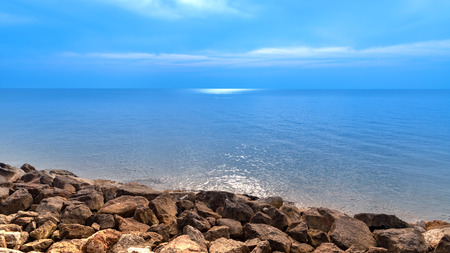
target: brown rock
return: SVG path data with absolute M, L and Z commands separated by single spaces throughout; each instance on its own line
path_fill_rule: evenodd
M 0 236 L 3 237 L 8 248 L 13 249 L 19 249 L 28 239 L 28 233 L 24 232 L 12 232 L 0 231 Z
M 34 217 L 19 217 L 21 218 L 16 218 L 12 223 L 16 224 L 20 227 L 25 227 L 29 224 L 33 222 L 34 222 L 35 217 L 34 219 Z
M 278 209 L 274 207 L 269 207 L 267 208 L 263 208 L 263 210 L 262 211 L 270 217 L 272 221 L 272 223 L 271 225 L 283 231 L 289 226 L 290 222 L 288 216 L 282 212 Z
M 292 244 L 287 235 L 283 232 L 276 228 L 269 225 L 263 224 L 252 224 L 250 223 L 244 226 L 244 236 L 247 240 L 249 239 L 258 238 L 263 241 L 266 240 L 270 243 L 272 250 L 287 252 L 289 252 L 291 244 Z
M 54 242 L 56 241 L 58 241 L 62 240 L 59 230 L 56 230 L 52 233 L 51 238 Z
M 343 251 L 337 247 L 337 246 L 332 243 L 323 243 L 317 248 L 312 252 L 315 253 L 344 253 L 344 251 Z
M 248 248 L 244 243 L 230 239 L 222 238 L 220 238 L 211 243 L 209 250 L 210 253 L 248 253 L 250 252 Z
M 283 203 L 282 207 L 280 209 L 283 213 L 287 215 L 291 222 L 298 221 L 301 219 L 301 214 L 300 209 L 293 205 L 287 203 Z
M 264 213 L 260 211 L 253 215 L 251 219 L 250 218 L 250 223 L 261 224 L 265 224 L 272 225 L 273 223 L 271 217 Z
M 184 211 L 178 218 L 177 220 L 178 226 L 181 230 L 185 227 L 183 226 L 189 225 L 194 227 L 202 232 L 204 232 L 210 229 L 211 227 L 210 223 L 204 218 L 200 216 L 196 213 L 192 211 Z
M 51 221 L 47 221 L 47 222 L 40 226 L 35 230 L 31 232 L 30 232 L 29 236 L 37 240 L 41 239 L 45 239 L 52 235 L 52 233 L 56 230 L 57 226 L 54 222 Z
M 69 198 L 72 194 L 72 193 L 64 189 L 54 188 L 50 188 L 46 189 L 43 189 L 40 193 L 35 199 L 38 203 L 42 200 L 46 198 L 52 197 L 56 197 L 58 196 L 64 198 Z
M 165 194 L 160 195 L 151 201 L 149 205 L 152 210 L 160 222 L 165 223 L 170 229 L 170 234 L 175 235 L 177 232 L 177 210 L 176 203 L 169 194 L 165 193 Z
M 81 203 L 79 204 L 71 204 L 65 207 L 65 208 L 62 215 L 61 222 L 61 223 L 70 224 L 82 224 L 82 225 L 86 224 L 86 220 L 93 214 L 87 205 Z
M 271 244 L 267 241 L 260 241 L 253 249 L 251 252 L 254 253 L 268 253 L 272 252 L 270 245 Z M 292 248 L 291 251 L 292 253 Z
M 207 243 L 205 239 L 203 234 L 197 229 L 191 226 L 188 225 L 183 228 L 183 234 L 188 235 L 190 239 L 198 243 L 203 245 L 207 245 Z
M 216 221 L 216 225 L 219 226 L 227 226 L 229 229 L 230 237 L 236 239 L 241 239 L 243 236 L 243 228 L 240 222 L 237 221 L 233 219 L 222 218 L 224 219 L 219 219 Z
M 440 241 L 437 246 L 434 252 L 437 253 L 446 253 L 450 252 L 450 235 L 448 234 L 446 234 Z
M 149 201 L 145 198 L 140 196 L 132 196 L 124 195 L 109 201 L 104 204 L 104 206 L 97 212 L 100 213 L 115 214 L 119 215 L 123 217 L 132 217 L 134 214 L 138 206 L 147 206 L 149 205 Z
M 158 219 L 154 213 L 149 207 L 150 206 L 138 206 L 135 211 L 133 218 L 138 221 L 142 223 L 150 225 L 159 224 L 159 220 Z
M 198 201 L 200 201 L 206 203 L 208 207 L 212 209 L 213 211 L 217 211 L 216 209 L 220 207 L 224 207 L 225 201 L 225 200 L 229 200 L 234 201 L 235 199 L 235 194 L 229 192 L 219 191 L 205 191 L 197 194 L 196 199 Z
M 310 239 L 310 243 L 313 247 L 317 247 L 319 246 L 323 243 L 328 243 L 329 241 L 327 234 L 324 231 L 316 229 L 309 229 L 308 231 L 308 235 Z
M 17 212 L 20 210 L 25 210 L 29 208 L 33 202 L 33 198 L 31 194 L 26 190 L 25 189 L 21 189 L 16 191 L 7 198 L 0 205 L 0 213 L 3 214 L 9 215 Z
M 427 221 L 425 222 L 425 226 L 426 230 L 429 230 L 438 228 L 449 227 L 450 225 L 450 223 L 448 223 L 444 221 L 439 220 L 435 220 L 433 221 Z
M 48 185 L 42 184 L 26 183 L 16 182 L 13 187 L 14 192 L 15 191 L 20 190 L 25 190 L 29 193 L 30 193 L 34 201 L 35 200 L 42 190 L 50 188 L 50 186 Z
M 118 217 L 116 214 L 115 219 L 118 225 L 118 229 L 122 232 L 125 233 L 134 232 L 132 231 L 139 232 L 145 232 L 151 227 L 147 225 L 139 222 L 135 220 L 132 218 L 123 218 L 119 216 Z
M 225 200 L 225 204 L 224 209 L 222 214 L 223 218 L 231 218 L 241 222 L 246 222 L 250 221 L 250 220 L 254 214 L 253 210 L 247 205 L 243 203 L 237 202 L 234 203 L 228 200 Z
M 59 218 L 60 215 L 63 207 L 64 201 L 67 199 L 58 196 L 56 197 L 51 197 L 43 199 L 37 207 L 36 212 L 41 215 L 52 214 Z
M 103 230 L 99 231 L 88 238 L 82 248 L 83 253 L 107 253 L 118 241 L 121 235 L 121 233 L 115 230 L 111 229 L 105 229 L 107 230 Z
M 268 197 L 260 199 L 259 201 L 265 203 L 266 203 L 278 209 L 279 207 L 280 209 L 283 204 L 283 199 L 281 197 L 277 196 L 271 196 L 273 197 Z
M 132 234 L 122 234 L 118 241 L 113 247 L 110 252 L 111 253 L 125 253 L 130 252 L 129 248 L 134 247 L 145 247 L 145 241 L 142 237 Z
M 345 250 L 353 246 L 366 249 L 377 246 L 377 244 L 370 231 L 368 226 L 363 222 L 357 219 L 345 216 L 340 216 L 342 217 L 337 218 L 329 232 L 329 237 L 332 242 L 342 249 Z
M 28 172 L 21 177 L 21 181 L 25 182 L 26 183 L 45 184 L 51 186 L 54 178 L 54 175 L 53 175 L 46 171 L 40 170 L 34 170 L 29 172 Z
M 405 222 L 394 215 L 381 214 L 367 213 L 359 213 L 361 214 L 357 214 L 353 217 L 364 222 L 370 229 L 372 231 L 376 229 L 380 229 L 401 228 L 406 228 L 410 226 Z
M 2 202 L 9 197 L 10 188 L 6 187 L 0 187 L 0 202 Z
M 121 184 L 112 181 L 106 180 L 95 180 L 95 185 L 98 186 L 103 194 L 104 200 L 104 202 L 106 202 L 116 198 L 117 196 L 117 192 Z
M 100 209 L 103 206 L 104 202 L 103 194 L 98 192 L 98 191 L 91 187 L 89 187 L 80 190 L 70 197 L 71 200 L 74 200 L 82 202 L 86 204 L 92 211 L 96 211 Z
M 300 243 L 296 241 L 293 241 L 291 247 L 291 253 L 310 253 L 314 251 L 314 248 L 308 244 L 304 243 Z
M 305 243 L 308 242 L 308 228 L 305 222 L 303 221 L 296 221 L 290 225 L 286 231 L 287 234 L 297 241 L 301 243 Z
M 80 239 L 74 239 L 72 240 L 63 240 L 59 242 L 53 243 L 51 246 L 47 251 L 47 253 L 82 253 L 81 248 L 81 247 L 85 241 L 86 240 Z
M 20 169 L 24 171 L 26 173 L 36 170 L 35 167 L 27 163 L 26 163 L 22 165 Z
M 61 238 L 66 239 L 78 239 L 87 238 L 96 232 L 95 231 L 92 227 L 91 227 L 78 224 L 61 224 L 59 229 Z
M 408 252 L 409 253 L 422 253 L 427 251 L 427 247 L 423 235 L 417 230 L 413 228 L 405 228 L 403 229 L 394 229 L 380 230 L 376 230 L 373 234 L 379 246 L 386 248 L 389 252 L 398 253 Z
M 149 201 L 151 201 L 163 193 L 147 186 L 135 183 L 128 183 L 119 187 L 117 191 L 117 197 L 124 195 L 135 196 L 141 196 L 145 198 Z
M 155 251 L 158 253 L 188 253 L 192 252 L 201 253 L 208 253 L 208 250 L 206 246 L 198 243 L 190 239 L 188 235 L 182 235 L 177 237 L 173 240 L 157 250 Z
M 205 233 L 205 239 L 209 241 L 213 241 L 223 237 L 224 238 L 229 239 L 230 237 L 229 228 L 226 226 L 215 226 L 213 227 Z
M 7 232 L 22 232 L 22 227 L 16 224 L 1 224 L 0 226 L 0 230 L 3 230 Z
M 110 214 L 96 214 L 92 216 L 91 217 L 90 222 L 87 223 L 89 224 L 96 223 L 100 225 L 100 230 L 111 228 L 114 228 L 116 225 L 115 218 L 114 220 L 114 215 Z
M 221 215 L 218 214 L 208 207 L 204 202 L 198 201 L 195 203 L 195 207 L 198 214 L 206 218 L 207 217 L 212 217 L 216 219 L 218 219 L 222 218 Z
M 308 226 L 309 228 L 323 230 L 321 231 L 327 232 L 329 231 L 334 222 L 337 218 L 342 216 L 346 216 L 346 215 L 338 211 L 326 208 L 310 208 L 310 209 L 304 212 L 302 217 Z
M 20 169 L 7 164 L 1 163 L 0 164 L 0 177 L 2 177 L 6 182 L 10 182 L 12 183 L 16 181 L 21 178 L 21 176 L 25 174 L 25 172 L 24 171 Z
M 80 178 L 68 175 L 67 176 L 61 175 L 57 175 L 53 180 L 52 186 L 63 189 L 68 184 L 73 186 L 78 191 L 84 187 L 94 185 L 94 181 L 87 179 Z
M 388 250 L 384 248 L 378 247 L 373 247 L 371 248 L 367 251 L 364 253 L 388 253 Z
M 163 241 L 168 241 L 170 237 L 169 231 L 169 227 L 166 224 L 162 223 L 161 224 L 153 225 L 149 228 L 148 232 L 152 232 L 157 233 L 163 237 Z
M 444 227 L 442 228 L 432 229 L 427 231 L 424 233 L 423 234 L 425 240 L 428 247 L 433 249 L 436 248 L 442 237 L 443 239 L 444 235 L 450 235 L 450 227 Z
M 49 173 L 56 175 L 65 176 L 69 176 L 76 177 L 78 176 L 73 173 L 67 170 L 57 169 L 53 169 L 52 171 L 51 169 Z
M 187 200 L 181 199 L 183 200 L 178 200 L 176 203 L 179 215 L 180 214 L 186 210 L 190 210 L 194 209 L 195 206 L 193 202 L 189 200 Z
M 20 250 L 23 251 L 27 252 L 32 251 L 37 251 L 44 252 L 53 244 L 53 240 L 49 239 L 40 239 L 42 240 L 38 240 L 27 243 L 21 246 Z

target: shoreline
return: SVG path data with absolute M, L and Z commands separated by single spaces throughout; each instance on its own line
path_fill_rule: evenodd
M 290 252 L 368 252 L 372 253 L 391 252 L 450 252 L 450 224 L 444 221 L 423 221 L 410 224 L 391 214 L 362 213 L 351 216 L 337 210 L 320 207 L 301 208 L 277 196 L 262 198 L 222 191 L 209 191 L 157 190 L 138 183 L 122 183 L 104 179 L 93 180 L 79 177 L 67 170 L 36 170 L 32 165 L 26 164 L 18 168 L 0 162 L 0 252 L 207 252 L 271 252 L 275 251 Z M 12 250 L 2 251 L 2 247 Z

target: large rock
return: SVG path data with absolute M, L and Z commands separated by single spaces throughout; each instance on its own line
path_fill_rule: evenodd
M 209 250 L 210 253 L 249 253 L 250 251 L 249 249 L 244 243 L 230 239 L 222 238 L 220 238 L 211 243 Z
M 229 192 L 219 191 L 205 191 L 197 194 L 196 199 L 197 200 L 205 203 L 209 206 L 208 207 L 215 211 L 216 211 L 216 209 L 220 207 L 224 207 L 225 201 L 225 200 L 229 200 L 234 201 L 235 199 L 235 194 Z
M 91 215 L 92 217 L 92 213 L 88 206 L 82 203 L 78 203 L 78 204 L 74 203 L 67 206 L 65 208 L 62 214 L 61 223 L 70 224 L 79 224 L 83 225 L 86 224 L 86 221 Z
M 425 222 L 425 226 L 426 230 L 429 230 L 439 228 L 450 227 L 450 223 L 445 222 L 445 221 L 438 220 L 435 220 L 431 221 L 427 221 Z
M 433 252 L 438 253 L 446 253 L 450 252 L 450 235 L 446 234 L 440 241 L 436 247 L 435 251 Z
M 70 197 L 71 200 L 74 200 L 82 202 L 86 204 L 92 211 L 96 211 L 100 209 L 103 206 L 104 202 L 103 194 L 99 192 L 91 187 L 89 187 L 80 190 Z
M 289 252 L 290 250 L 291 242 L 286 234 L 278 229 L 269 225 L 263 224 L 253 224 L 249 223 L 244 226 L 244 235 L 245 239 L 249 239 L 258 238 L 263 241 L 266 240 L 270 243 L 272 250 L 278 251 Z
M 422 253 L 427 251 L 427 248 L 425 240 L 422 234 L 417 230 L 413 228 L 405 228 L 403 229 L 394 229 L 380 230 L 376 230 L 373 234 L 378 244 L 378 246 L 386 248 L 389 252 L 398 253 Z
M 315 208 L 315 207 L 309 209 L 303 213 L 303 220 L 305 221 L 309 228 L 323 230 L 321 231 L 328 232 L 331 228 L 331 227 L 336 219 L 343 216 L 347 216 L 346 215 L 338 211 L 326 208 Z
M 357 214 L 353 217 L 364 222 L 370 229 L 372 231 L 376 229 L 380 229 L 401 228 L 407 228 L 409 227 L 408 223 L 405 222 L 394 215 L 381 214 L 369 213 L 359 213 L 361 214 Z
M 24 232 L 8 232 L 0 230 L 0 237 L 4 238 L 6 244 L 8 248 L 13 249 L 20 249 L 21 246 L 27 241 L 29 236 L 28 233 Z
M 0 213 L 3 214 L 9 215 L 17 212 L 20 210 L 25 210 L 29 208 L 33 203 L 33 198 L 31 194 L 26 190 L 25 189 L 21 189 L 16 191 L 7 198 L 4 202 L 0 204 Z
M 309 239 L 309 243 L 314 247 L 318 247 L 319 246 L 323 243 L 328 243 L 329 241 L 329 239 L 327 235 L 324 231 L 317 229 L 309 229 L 308 232 Z
M 377 246 L 376 242 L 371 233 L 368 226 L 363 222 L 357 219 L 345 216 L 340 216 L 334 223 L 329 232 L 329 237 L 332 242 L 342 249 L 345 250 L 353 246 L 354 246 L 366 249 Z
M 149 201 L 151 201 L 157 197 L 158 196 L 162 194 L 163 193 L 147 186 L 135 183 L 128 183 L 119 187 L 117 191 L 117 197 L 124 195 L 135 196 L 141 196 L 145 198 Z
M 149 232 L 153 232 L 158 234 L 162 236 L 163 240 L 164 241 L 168 241 L 170 237 L 169 231 L 169 227 L 166 224 L 162 223 L 160 224 L 154 225 L 149 228 L 148 231 Z
M 222 215 L 225 218 L 231 218 L 241 222 L 246 222 L 250 221 L 250 220 L 254 214 L 253 210 L 247 205 L 243 203 L 239 202 L 232 202 L 227 199 L 226 201 L 225 199 L 225 204 L 224 209 Z
M 37 170 L 35 168 L 35 167 L 27 163 L 26 163 L 22 165 L 20 169 L 26 173 Z
M 216 225 L 219 226 L 227 226 L 229 229 L 230 237 L 236 239 L 241 239 L 243 236 L 243 228 L 241 223 L 240 222 L 233 219 L 223 218 L 224 219 L 220 219 L 216 220 Z
M 188 235 L 190 239 L 198 243 L 203 245 L 207 245 L 207 241 L 205 239 L 203 234 L 197 229 L 191 226 L 188 225 L 183 228 L 183 234 Z
M 123 234 L 119 239 L 118 241 L 113 247 L 110 252 L 111 253 L 127 253 L 133 250 L 129 249 L 131 248 L 141 248 L 145 247 L 145 241 L 142 237 L 132 234 Z
M 124 233 L 133 232 L 146 232 L 150 227 L 150 226 L 143 223 L 141 223 L 137 221 L 132 218 L 123 218 L 119 216 L 115 216 L 116 222 L 117 220 L 118 228 L 119 230 Z
M 283 212 L 276 208 L 271 206 L 272 207 L 264 208 L 261 210 L 270 217 L 271 217 L 272 221 L 272 223 L 271 225 L 283 231 L 290 225 L 290 221 L 287 215 L 283 213 Z
M 220 238 L 224 238 L 229 239 L 230 237 L 229 228 L 226 226 L 215 226 L 206 232 L 204 236 L 206 240 L 211 241 L 212 241 L 216 240 Z
M 308 228 L 305 222 L 303 221 L 296 221 L 290 225 L 286 231 L 287 234 L 297 241 L 301 243 L 305 243 L 308 242 L 308 237 L 309 239 L 308 232 Z
M 252 223 L 266 224 L 271 225 L 273 224 L 273 221 L 271 217 L 261 211 L 259 211 L 254 215 L 253 215 L 249 222 Z
M 59 229 L 61 238 L 66 239 L 78 239 L 87 238 L 96 232 L 95 231 L 92 227 L 91 227 L 78 224 L 61 224 Z
M 258 242 L 256 246 L 255 246 L 251 252 L 254 253 L 268 253 L 272 252 L 270 245 L 271 244 L 267 241 L 261 241 L 259 242 Z M 297 253 L 292 251 L 292 247 L 290 253 Z
M 294 240 L 292 243 L 291 248 L 291 253 L 310 253 L 314 251 L 314 249 L 311 245 L 304 243 L 300 243 Z
M 0 202 L 2 202 L 9 197 L 10 188 L 6 187 L 0 187 Z
M 138 206 L 135 211 L 133 218 L 138 221 L 142 223 L 150 225 L 159 224 L 159 220 L 158 219 L 154 213 L 149 207 L 150 206 Z
M 193 211 L 187 211 L 189 210 L 185 211 L 178 217 L 177 222 L 179 228 L 182 229 L 186 226 L 189 225 L 201 231 L 201 232 L 205 232 L 211 228 L 210 222 Z
M 50 174 L 49 172 L 41 170 L 35 170 L 28 172 L 21 177 L 21 181 L 25 182 L 26 183 L 32 183 L 41 184 L 52 185 L 53 180 L 55 176 Z
M 441 239 L 445 236 L 443 235 L 450 235 L 450 227 L 443 227 L 445 228 L 441 228 L 433 229 L 426 231 L 423 235 L 428 246 L 428 247 L 433 249 L 436 248 Z
M 31 237 L 37 240 L 41 239 L 45 239 L 49 238 L 56 229 L 57 228 L 57 224 L 51 221 L 47 221 L 47 222 L 40 226 L 29 234 L 30 236 Z
M 95 214 L 88 219 L 87 224 L 90 225 L 94 223 L 100 224 L 99 225 L 101 230 L 112 228 L 114 228 L 116 225 L 115 218 L 114 220 L 114 215 L 110 214 Z
M 312 252 L 315 253 L 344 253 L 344 251 L 337 247 L 335 244 L 331 243 L 323 243 L 317 248 Z
M 43 199 L 37 207 L 35 211 L 41 215 L 51 214 L 60 217 L 64 202 L 67 199 L 58 196 L 56 197 L 51 197 Z
M 195 253 L 208 253 L 208 250 L 206 246 L 198 243 L 190 239 L 188 235 L 182 235 L 177 237 L 167 244 L 155 251 L 158 253 Z
M 119 215 L 123 217 L 131 217 L 134 215 L 135 211 L 138 206 L 147 206 L 149 205 L 149 201 L 145 198 L 141 196 L 134 196 L 124 195 L 109 201 L 104 204 L 104 206 L 97 212 L 100 213 L 115 214 Z
M 25 173 L 24 171 L 20 169 L 7 164 L 1 163 L 0 164 L 0 177 L 5 180 L 4 181 L 13 183 L 14 182 L 21 178 Z
M 38 240 L 27 243 L 21 246 L 20 250 L 25 252 L 34 251 L 44 252 L 53 244 L 53 240 L 51 239 L 40 239 L 42 240 Z
M 93 180 L 85 179 L 68 175 L 67 176 L 63 175 L 57 175 L 53 180 L 53 186 L 59 188 L 64 189 L 66 185 L 71 185 L 78 191 L 84 187 L 94 185 L 94 181 Z
M 36 202 L 39 203 L 44 199 L 52 197 L 56 197 L 58 196 L 64 198 L 68 198 L 73 194 L 69 191 L 64 189 L 56 188 L 49 188 L 47 189 L 43 189 L 35 199 Z
M 301 219 L 301 213 L 300 209 L 295 206 L 288 203 L 283 203 L 283 204 L 280 209 L 283 213 L 287 215 L 291 222 L 298 221 Z
M 77 177 L 77 175 L 76 175 L 72 172 L 67 170 L 59 169 L 51 169 L 49 173 L 56 175 L 64 176 L 68 176 Z
M 7 232 L 22 232 L 22 227 L 16 224 L 1 224 L 0 226 L 0 230 L 3 230 Z
M 198 200 L 195 204 L 195 207 L 198 214 L 206 218 L 207 217 L 212 217 L 216 219 L 218 219 L 222 218 L 222 216 L 218 214 L 211 209 L 206 205 L 206 203 L 199 201 Z
M 25 190 L 32 195 L 33 200 L 37 198 L 41 191 L 42 191 L 51 187 L 48 185 L 43 184 L 27 183 L 16 182 L 13 187 L 13 190 L 16 191 L 21 190 Z
M 169 194 L 162 194 L 152 200 L 149 205 L 152 210 L 155 214 L 159 221 L 159 222 L 164 223 L 170 228 L 170 234 L 175 235 L 177 232 L 177 208 L 176 203 L 173 199 Z
M 85 241 L 85 239 L 74 239 L 72 240 L 63 240 L 55 243 L 48 249 L 46 253 L 82 253 L 81 248 Z
M 111 229 L 107 229 L 98 232 L 89 237 L 83 245 L 82 248 L 83 253 L 107 253 L 118 241 L 121 235 L 121 233 L 115 230 Z

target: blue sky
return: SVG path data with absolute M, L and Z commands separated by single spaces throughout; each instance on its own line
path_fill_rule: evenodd
M 450 0 L 382 0 L 372 1 L 350 0 L 97 0 L 0 0 L 0 87 L 41 88 L 310 88 L 417 88 L 450 89 Z

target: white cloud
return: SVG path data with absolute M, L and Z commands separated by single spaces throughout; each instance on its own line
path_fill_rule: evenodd
M 230 54 L 226 54 L 218 52 L 211 52 L 203 54 L 169 54 L 163 53 L 159 54 L 149 53 L 94 53 L 84 54 L 68 53 L 64 56 L 73 57 L 109 60 L 130 63 L 135 63 L 153 65 L 187 66 L 198 67 L 214 66 L 235 67 L 266 67 L 270 66 L 285 67 L 309 67 L 332 66 L 371 65 L 390 64 L 402 62 L 414 58 L 430 58 L 441 57 L 450 58 L 450 40 L 443 40 L 439 41 L 431 41 L 361 49 L 355 49 L 348 47 L 324 47 L 320 48 L 306 47 L 272 48 L 262 48 L 242 53 Z

